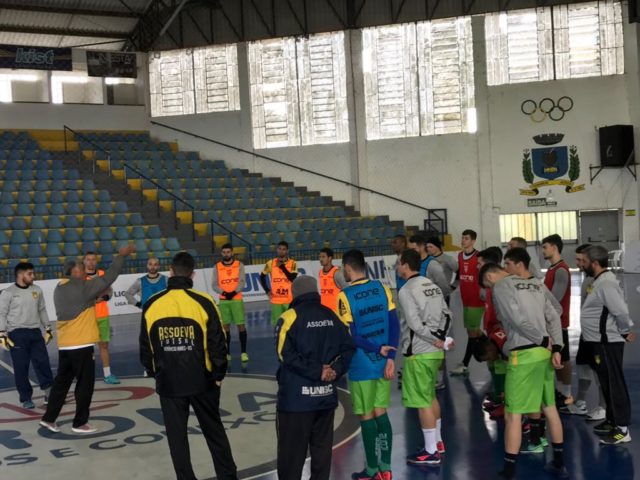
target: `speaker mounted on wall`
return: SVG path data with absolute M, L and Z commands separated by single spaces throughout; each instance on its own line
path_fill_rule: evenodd
M 634 133 L 632 125 L 614 125 L 599 128 L 600 154 L 600 162 L 602 167 L 623 167 L 629 164 L 635 163 L 634 140 Z

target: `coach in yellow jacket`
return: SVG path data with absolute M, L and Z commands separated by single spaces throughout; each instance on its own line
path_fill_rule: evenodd
M 237 480 L 237 471 L 227 436 L 219 414 L 220 388 L 227 369 L 227 354 L 226 339 L 217 306 L 209 295 L 192 289 L 195 262 L 192 256 L 186 252 L 180 252 L 173 258 L 167 289 L 151 297 L 144 306 L 140 336 L 140 356 L 147 373 L 156 379 L 156 390 L 159 395 L 171 457 L 178 480 L 196 480 L 189 454 L 187 427 L 190 405 L 194 410 L 212 456 L 217 478 L 221 480 Z

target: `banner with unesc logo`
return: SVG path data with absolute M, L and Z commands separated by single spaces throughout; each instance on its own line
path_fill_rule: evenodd
M 29 46 L 5 45 L 0 45 L 0 68 L 13 69 L 30 69 L 47 70 L 72 71 L 72 50 L 69 48 L 53 48 Z
M 93 51 L 87 51 L 87 71 L 89 76 L 100 77 L 116 77 L 137 78 L 137 68 L 136 53 Z

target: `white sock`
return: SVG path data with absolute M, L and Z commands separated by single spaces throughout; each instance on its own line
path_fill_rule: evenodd
M 628 427 L 626 426 L 618 426 L 618 428 L 623 432 L 621 433 L 627 434 L 628 432 Z M 424 433 L 424 430 L 423 431 Z
M 566 397 L 570 397 L 572 394 L 572 386 L 571 384 L 567 385 L 563 384 L 560 384 L 560 392 Z
M 436 442 L 440 442 L 442 441 L 441 432 L 441 420 L 440 418 L 436 420 Z
M 436 429 L 422 429 L 425 445 L 425 450 L 429 453 L 435 453 L 437 449 L 436 440 Z
M 107 377 L 111 375 L 111 372 L 110 367 L 103 367 L 104 378 L 105 377 Z

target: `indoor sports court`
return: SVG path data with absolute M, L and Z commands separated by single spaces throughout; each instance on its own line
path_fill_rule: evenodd
M 640 200 L 635 143 L 640 141 L 640 7 L 636 0 L 0 0 L 0 478 L 184 479 L 345 480 L 492 479 L 633 479 L 639 464 L 640 360 L 636 338 L 640 316 Z

